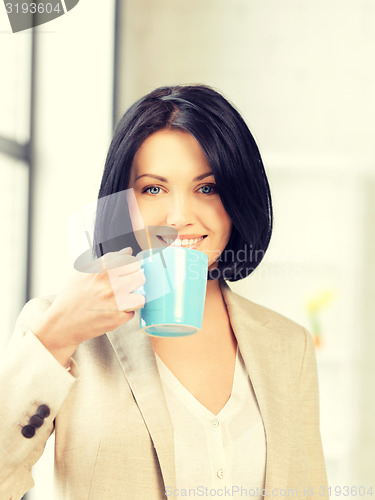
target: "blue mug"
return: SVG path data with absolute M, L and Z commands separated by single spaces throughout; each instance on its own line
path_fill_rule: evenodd
M 190 335 L 199 331 L 202 327 L 204 309 L 207 285 L 208 267 L 208 256 L 201 251 L 189 248 L 169 246 L 163 249 L 150 249 L 139 252 L 136 257 L 141 260 L 142 270 L 146 279 L 144 285 L 136 290 L 145 295 L 145 305 L 140 310 L 140 327 L 142 331 L 152 336 L 165 337 L 174 337 Z

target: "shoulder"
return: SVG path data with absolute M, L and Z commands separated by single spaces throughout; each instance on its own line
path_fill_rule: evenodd
M 275 343 L 286 349 L 291 348 L 303 353 L 306 347 L 306 343 L 312 342 L 312 337 L 305 327 L 288 317 L 270 308 L 255 302 L 231 290 L 226 283 L 222 289 L 227 306 L 229 306 L 229 313 L 232 319 L 243 327 L 253 331 L 259 332 L 259 336 L 268 341 Z
M 235 314 L 242 315 L 248 319 L 249 319 L 264 326 L 275 327 L 280 331 L 299 332 L 304 329 L 299 323 L 276 311 L 263 305 L 257 303 L 247 298 L 232 290 L 226 282 L 222 286 L 223 295 L 226 303 Z
M 243 309 L 245 313 L 251 314 L 253 318 L 263 323 L 277 324 L 280 327 L 291 329 L 300 329 L 302 326 L 293 320 L 277 311 L 263 305 L 255 302 L 235 292 L 231 291 L 236 301 L 240 304 Z

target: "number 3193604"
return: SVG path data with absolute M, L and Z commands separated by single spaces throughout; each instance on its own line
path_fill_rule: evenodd
M 35 3 L 23 3 L 16 3 L 14 4 L 10 3 L 6 3 L 6 10 L 8 14 L 34 14 L 38 13 L 41 14 L 45 13 L 50 14 L 53 12 L 61 13 L 61 6 L 59 2 L 55 7 L 52 3 L 41 3 L 43 2 Z

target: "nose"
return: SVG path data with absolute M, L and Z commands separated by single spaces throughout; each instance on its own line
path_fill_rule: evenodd
M 179 194 L 179 195 L 172 196 L 168 207 L 167 222 L 168 226 L 182 227 L 187 225 L 192 222 L 193 214 L 191 208 L 191 204 L 184 195 Z

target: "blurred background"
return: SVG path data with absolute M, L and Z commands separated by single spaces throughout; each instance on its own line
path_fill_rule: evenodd
M 305 326 L 314 335 L 319 373 L 321 408 L 321 431 L 330 486 L 375 487 L 375 363 L 375 317 L 373 308 L 375 272 L 375 143 L 373 139 L 375 110 L 375 2 L 368 0 L 154 0 L 81 0 L 73 10 L 46 25 L 13 34 L 4 8 L 0 6 L 0 213 L 3 272 L 0 302 L 0 350 L 4 349 L 23 304 L 31 297 L 57 293 L 72 269 L 65 230 L 66 220 L 72 212 L 96 198 L 113 127 L 129 105 L 157 86 L 178 83 L 207 83 L 224 94 L 244 116 L 260 148 L 273 195 L 275 227 L 268 253 L 259 268 L 246 279 L 229 284 L 234 291 L 285 315 Z M 53 436 L 33 473 L 37 486 L 27 495 L 28 500 L 53 499 Z

